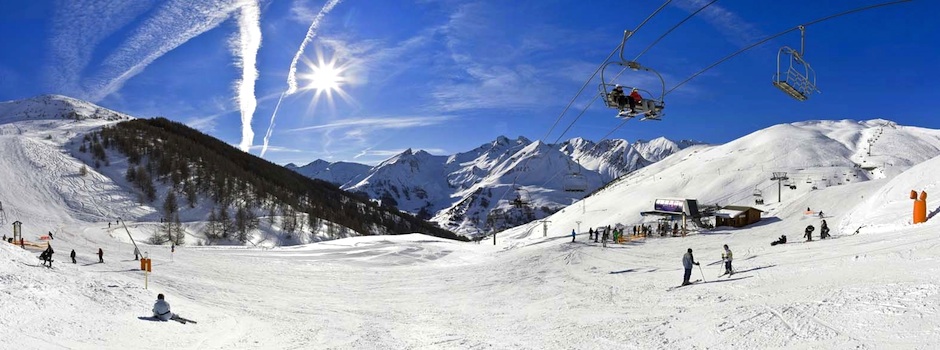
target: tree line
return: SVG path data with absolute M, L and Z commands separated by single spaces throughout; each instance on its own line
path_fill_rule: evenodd
M 309 178 L 286 168 L 250 154 L 183 124 L 162 118 L 136 119 L 115 124 L 85 135 L 78 150 L 91 154 L 95 167 L 110 166 L 107 149 L 116 150 L 127 158 L 126 180 L 140 191 L 142 202 L 154 202 L 158 196 L 156 182 L 162 183 L 169 190 L 162 205 L 167 234 L 165 240 L 175 240 L 173 222 L 178 222 L 179 201 L 193 209 L 202 200 L 211 200 L 212 208 L 205 231 L 208 238 L 247 241 L 248 232 L 258 226 L 257 213 L 268 213 L 270 217 L 282 216 L 281 228 L 291 234 L 299 234 L 306 228 L 313 232 L 321 228 L 326 228 L 331 236 L 346 236 L 352 231 L 359 235 L 421 233 L 449 239 L 466 240 L 465 238 L 408 214 L 376 203 L 360 195 L 348 193 L 325 181 Z

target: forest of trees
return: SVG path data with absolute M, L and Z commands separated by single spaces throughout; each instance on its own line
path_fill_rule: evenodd
M 330 222 L 362 235 L 383 234 L 422 233 L 444 238 L 462 240 L 466 239 L 440 227 L 389 207 L 379 205 L 361 196 L 346 192 L 327 182 L 308 178 L 288 169 L 237 149 L 221 141 L 182 124 L 163 118 L 126 120 L 86 135 L 83 139 L 79 151 L 91 153 L 96 168 L 111 165 L 105 149 L 115 149 L 128 158 L 125 179 L 139 190 L 143 201 L 152 202 L 157 198 L 156 180 L 165 185 L 169 190 L 162 205 L 166 235 L 156 235 L 155 239 L 164 241 L 182 239 L 181 235 L 176 235 L 180 203 L 193 209 L 201 198 L 209 198 L 214 208 L 209 216 L 205 234 L 210 238 L 246 241 L 251 230 L 258 227 L 257 213 L 282 214 L 282 227 L 289 235 L 307 228 L 312 230 L 324 225 L 331 232 L 340 229 L 326 223 Z

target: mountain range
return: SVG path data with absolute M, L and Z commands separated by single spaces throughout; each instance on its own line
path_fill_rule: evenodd
M 520 136 L 514 139 L 501 136 L 495 140 L 468 151 L 449 155 L 433 155 L 421 150 L 408 149 L 374 166 L 355 163 L 317 160 L 303 166 L 288 163 L 286 167 L 309 177 L 330 182 L 347 191 L 359 192 L 369 197 L 437 223 L 443 227 L 468 236 L 478 236 L 494 229 L 502 229 L 545 217 L 567 206 L 617 178 L 661 160 L 678 151 L 700 143 L 686 140 L 676 142 L 663 137 L 647 141 L 639 140 L 632 143 L 621 139 L 611 139 L 594 142 L 581 138 L 573 138 L 558 144 L 547 144 Z

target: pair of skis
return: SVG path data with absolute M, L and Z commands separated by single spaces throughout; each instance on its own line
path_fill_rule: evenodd
M 197 324 L 197 322 L 192 320 L 181 317 L 177 315 L 173 315 L 170 319 L 181 323 L 183 324 L 190 323 Z

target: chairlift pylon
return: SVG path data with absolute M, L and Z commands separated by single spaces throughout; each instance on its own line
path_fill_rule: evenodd
M 777 69 L 773 77 L 772 84 L 788 95 L 800 101 L 804 101 L 808 99 L 812 93 L 819 92 L 816 86 L 816 77 L 815 72 L 804 58 L 804 54 L 805 30 L 804 26 L 799 26 L 801 37 L 801 44 L 799 52 L 787 46 L 781 47 L 777 56 Z M 787 69 L 783 69 L 785 65 Z
M 635 61 L 630 61 L 624 58 L 625 43 L 631 36 L 631 31 L 625 31 L 623 39 L 621 43 L 619 60 L 614 60 L 604 63 L 600 72 L 601 82 L 598 88 L 600 96 L 604 102 L 606 107 L 619 110 L 618 118 L 630 118 L 643 114 L 642 120 L 661 120 L 665 106 L 664 99 L 666 88 L 664 80 L 660 73 Z M 636 71 L 645 71 L 655 74 L 660 80 L 662 87 L 658 99 L 651 91 L 635 86 L 616 84 L 611 80 L 607 80 L 605 73 L 607 68 L 613 65 L 621 66 Z M 628 101 L 629 92 L 624 89 L 637 90 L 643 99 L 635 104 L 636 114 L 624 110 L 629 107 Z M 617 87 L 625 88 L 619 91 Z M 617 89 L 619 93 L 613 93 Z

